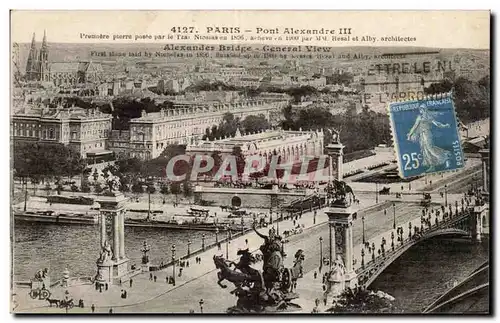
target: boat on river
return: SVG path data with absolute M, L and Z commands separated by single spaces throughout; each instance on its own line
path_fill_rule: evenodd
M 63 213 L 52 211 L 28 211 L 22 212 L 14 211 L 14 221 L 31 222 L 47 223 L 62 224 L 74 224 L 93 225 L 98 223 L 98 214 L 78 213 Z

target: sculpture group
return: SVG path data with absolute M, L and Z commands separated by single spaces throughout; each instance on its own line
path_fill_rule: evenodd
M 252 267 L 256 262 L 256 258 L 247 250 L 239 250 L 236 255 L 240 256 L 238 263 L 233 262 L 216 255 L 213 257 L 216 268 L 220 270 L 218 274 L 218 284 L 223 288 L 228 287 L 222 283 L 226 280 L 234 284 L 235 288 L 231 293 L 238 297 L 237 305 L 228 309 L 228 313 L 251 313 L 274 312 L 293 311 L 300 310 L 300 306 L 290 301 L 299 297 L 295 291 L 297 279 L 303 276 L 302 264 L 305 258 L 303 250 L 299 249 L 295 255 L 293 268 L 285 268 L 283 264 L 284 253 L 282 247 L 282 238 L 276 234 L 274 228 L 270 229 L 268 236 L 262 234 L 253 226 L 254 231 L 265 241 L 260 248 L 262 254 L 263 264 L 262 271 Z

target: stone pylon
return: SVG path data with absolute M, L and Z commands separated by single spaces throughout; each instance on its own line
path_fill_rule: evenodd
M 121 192 L 113 192 L 105 196 L 99 196 L 97 201 L 100 205 L 99 223 L 100 227 L 100 236 L 101 252 L 97 262 L 97 273 L 96 282 L 103 284 L 109 283 L 114 284 L 119 284 L 122 278 L 128 274 L 128 260 L 125 254 L 124 231 L 124 225 L 125 205 L 128 200 Z

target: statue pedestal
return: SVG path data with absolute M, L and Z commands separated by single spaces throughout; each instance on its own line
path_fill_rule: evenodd
M 96 282 L 99 284 L 119 284 L 122 277 L 128 274 L 128 267 L 127 265 L 129 260 L 125 258 L 123 259 L 106 261 L 104 262 L 97 262 L 97 275 Z

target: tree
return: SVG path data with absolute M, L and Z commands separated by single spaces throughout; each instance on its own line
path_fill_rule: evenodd
M 71 177 L 78 174 L 81 174 L 85 167 L 85 163 L 78 153 L 64 145 L 46 145 L 35 143 L 29 143 L 15 142 L 13 149 L 14 156 L 13 160 L 14 168 L 16 176 L 22 179 L 26 183 L 26 179 L 30 178 L 37 182 L 46 178 L 66 176 Z
M 168 186 L 166 184 L 162 184 L 160 188 L 160 192 L 163 196 L 163 203 L 165 203 L 165 194 L 166 196 L 169 192 Z
M 237 173 L 239 178 L 243 173 L 245 168 L 245 159 L 240 146 L 234 146 L 231 155 L 235 157 L 236 163 Z M 227 166 L 230 167 L 230 165 Z
M 120 159 L 115 162 L 115 164 L 118 169 L 119 173 L 124 174 L 131 174 L 135 175 L 140 173 L 141 172 L 142 162 L 137 158 L 130 158 L 128 159 Z
M 191 185 L 191 183 L 187 180 L 183 182 L 183 188 L 184 196 L 187 197 L 191 196 L 193 192 Z
M 271 128 L 271 127 L 268 121 L 263 114 L 259 114 L 261 115 L 250 115 L 245 118 L 241 123 L 242 128 L 243 128 L 245 133 L 256 133 Z
M 141 183 L 137 182 L 136 182 L 132 184 L 131 190 L 132 192 L 138 194 L 144 193 L 144 189 Z
M 148 184 L 147 188 L 147 192 L 150 194 L 154 194 L 156 191 L 156 189 L 154 185 L 152 184 Z
M 431 84 L 425 91 L 426 94 L 439 94 L 448 92 L 453 89 L 454 95 L 454 103 L 458 117 L 462 122 L 467 123 L 476 121 L 490 117 L 490 76 L 488 75 L 477 81 L 472 81 L 463 77 L 459 77 L 453 80 L 446 79 L 446 80 L 436 83 Z
M 172 182 L 170 185 L 170 191 L 171 193 L 176 195 L 180 193 L 181 192 L 181 188 L 179 182 Z

